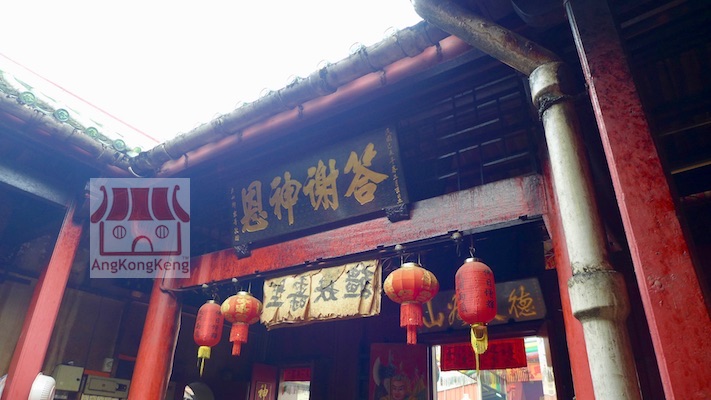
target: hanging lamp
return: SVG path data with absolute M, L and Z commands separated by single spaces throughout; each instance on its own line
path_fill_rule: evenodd
M 400 327 L 407 327 L 407 344 L 417 344 L 417 328 L 423 325 L 422 314 L 422 305 L 430 300 L 436 295 L 439 290 L 439 284 L 437 279 L 434 274 L 423 268 L 419 264 L 412 262 L 407 262 L 387 276 L 383 286 L 386 295 L 395 302 L 401 304 L 400 317 Z
M 199 308 L 197 315 L 195 327 L 193 336 L 195 343 L 199 346 L 198 351 L 198 357 L 200 376 L 203 374 L 205 360 L 210 358 L 211 354 L 211 347 L 217 345 L 221 339 L 223 329 L 224 319 L 219 306 L 214 300 L 209 300 Z
M 248 340 L 249 325 L 259 321 L 262 308 L 262 303 L 248 292 L 242 291 L 228 298 L 222 303 L 221 310 L 222 314 L 226 320 L 232 323 L 229 342 L 233 342 L 232 356 L 240 355 L 241 345 Z
M 471 326 L 471 342 L 475 354 L 477 374 L 479 369 L 479 355 L 484 353 L 488 347 L 488 339 L 487 324 L 495 318 L 497 311 L 497 306 L 494 276 L 492 270 L 480 260 L 472 257 L 465 260 L 464 264 L 459 268 L 455 276 L 455 293 L 457 310 L 461 319 Z

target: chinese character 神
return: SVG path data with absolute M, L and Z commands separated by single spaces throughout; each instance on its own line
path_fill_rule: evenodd
M 274 207 L 274 213 L 280 221 L 282 218 L 282 208 L 287 209 L 288 221 L 289 225 L 293 225 L 294 221 L 293 212 L 293 207 L 297 202 L 299 192 L 302 186 L 297 180 L 291 179 L 291 175 L 288 171 L 284 173 L 284 181 L 282 186 L 280 187 L 282 177 L 276 176 L 271 183 L 272 192 L 268 202 Z
M 253 232 L 263 230 L 268 226 L 267 216 L 267 212 L 263 210 L 261 190 L 261 181 L 253 181 L 245 191 L 244 187 L 241 192 L 242 196 L 242 204 L 244 213 L 244 217 L 241 220 L 242 226 L 242 232 Z
M 374 147 L 373 143 L 368 143 L 360 159 L 355 152 L 351 152 L 344 171 L 346 174 L 351 172 L 355 175 L 344 197 L 349 197 L 354 194 L 357 201 L 362 205 L 372 201 L 374 198 L 374 194 L 377 188 L 377 184 L 384 180 L 389 176 L 368 169 L 372 164 L 373 159 L 377 153 Z
M 326 171 L 326 167 L 323 161 L 319 160 L 317 167 L 310 167 L 307 172 L 308 178 L 306 185 L 303 188 L 303 193 L 310 197 L 311 204 L 316 211 L 322 206 L 324 210 L 331 208 L 335 210 L 339 207 L 336 182 L 339 172 L 335 167 L 336 163 L 334 159 L 329 159 L 329 171 L 327 175 Z
M 266 399 L 269 393 L 269 389 L 268 389 L 266 384 L 262 384 L 261 387 L 258 392 L 258 397 L 261 399 Z

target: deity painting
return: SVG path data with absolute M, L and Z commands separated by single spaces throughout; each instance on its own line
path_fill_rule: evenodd
M 369 400 L 427 400 L 429 388 L 428 361 L 428 350 L 426 345 L 387 344 L 372 344 L 371 349 L 370 393 Z

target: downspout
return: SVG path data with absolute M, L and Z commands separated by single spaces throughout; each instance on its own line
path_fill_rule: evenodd
M 573 276 L 568 282 L 572 311 L 583 327 L 595 397 L 600 400 L 613 399 L 641 399 L 626 323 L 630 310 L 629 300 L 622 275 L 614 270 L 608 260 L 605 236 L 595 199 L 588 165 L 580 137 L 579 124 L 570 92 L 571 82 L 565 65 L 551 52 L 511 31 L 484 19 L 449 0 L 412 0 L 417 13 L 426 20 L 528 76 L 534 105 L 538 108 L 543 123 L 552 171 L 553 185 L 559 208 Z

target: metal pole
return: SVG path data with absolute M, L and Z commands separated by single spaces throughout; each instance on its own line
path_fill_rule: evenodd
M 629 314 L 629 302 L 622 275 L 614 270 L 608 261 L 604 233 L 602 228 L 579 133 L 580 129 L 572 100 L 567 96 L 564 84 L 568 82 L 563 63 L 548 63 L 535 69 L 529 78 L 534 103 L 541 111 L 550 161 L 554 188 L 573 274 L 568 283 L 571 304 L 574 315 L 582 324 L 596 399 L 641 399 L 625 320 Z

